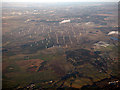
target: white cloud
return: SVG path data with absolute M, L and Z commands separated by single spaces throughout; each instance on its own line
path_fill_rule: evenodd
M 118 31 L 112 31 L 108 33 L 108 35 L 117 34 L 118 34 Z

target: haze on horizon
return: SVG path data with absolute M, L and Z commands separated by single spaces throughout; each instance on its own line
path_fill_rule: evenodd
M 98 0 L 100 1 L 96 0 L 2 0 L 2 2 L 45 2 L 49 3 L 54 2 L 119 2 L 119 0 Z

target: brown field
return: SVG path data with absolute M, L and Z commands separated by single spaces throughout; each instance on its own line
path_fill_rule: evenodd
M 104 16 L 115 16 L 112 14 L 97 14 L 95 15 Z
M 43 61 L 44 60 L 38 59 L 32 59 L 28 60 L 24 60 L 15 62 L 22 68 L 25 68 L 27 70 L 29 68 L 31 68 L 30 71 L 36 71 L 38 70 L 40 65 Z M 35 66 L 36 66 L 36 68 L 32 68 Z M 33 69 L 34 69 L 35 70 L 33 70 Z

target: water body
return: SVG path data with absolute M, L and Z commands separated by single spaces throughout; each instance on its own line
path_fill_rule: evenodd
M 110 37 L 110 39 L 117 41 L 120 40 L 118 38 L 114 37 Z

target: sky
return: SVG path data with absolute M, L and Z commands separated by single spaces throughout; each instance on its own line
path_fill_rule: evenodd
M 120 0 L 0 0 L 0 1 L 5 2 L 116 2 L 120 1 Z

